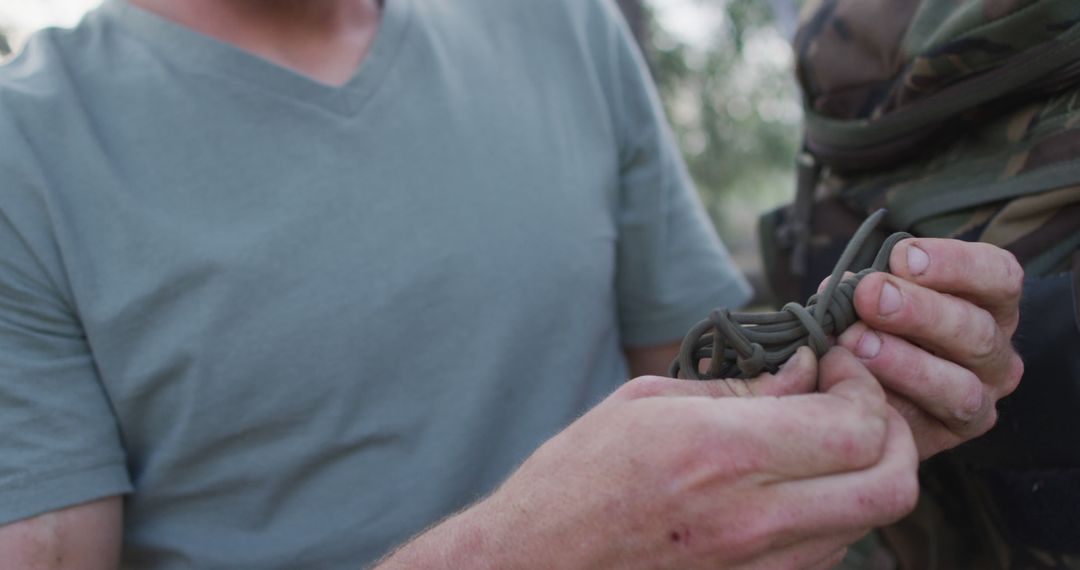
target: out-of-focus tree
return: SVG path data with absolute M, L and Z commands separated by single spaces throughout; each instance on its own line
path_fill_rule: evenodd
M 0 29 L 0 59 L 10 54 L 12 50 L 9 42 L 3 29 Z
M 709 42 L 691 45 L 663 26 L 647 1 L 619 0 L 633 28 L 636 16 L 647 29 L 639 34 L 665 104 L 688 165 L 702 195 L 702 199 L 726 241 L 735 249 L 752 246 L 754 213 L 790 198 L 793 181 L 793 161 L 798 145 L 799 104 L 791 72 L 792 61 L 787 39 L 793 33 L 801 0 L 698 0 L 700 6 L 718 11 L 721 16 Z
M 798 145 L 799 106 L 791 78 L 791 58 L 784 32 L 778 29 L 772 4 L 758 0 L 712 0 L 723 5 L 723 19 L 710 44 L 705 47 L 684 45 L 664 30 L 654 27 L 651 49 L 656 78 L 689 167 L 706 206 L 727 242 L 735 247 L 752 239 L 754 213 L 783 200 L 791 194 L 793 161 Z

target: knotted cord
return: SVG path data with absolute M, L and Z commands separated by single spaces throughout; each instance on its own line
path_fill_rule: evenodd
M 886 213 L 884 209 L 877 211 L 862 224 L 848 243 L 833 270 L 823 291 L 810 297 L 805 306 L 792 302 L 783 306 L 781 311 L 768 313 L 741 313 L 722 308 L 711 311 L 709 317 L 690 329 L 683 341 L 678 356 L 671 364 L 669 375 L 676 379 L 681 371 L 688 379 L 703 380 L 726 378 L 752 378 L 764 372 L 775 372 L 802 346 L 809 346 L 819 358 L 829 349 L 829 336 L 838 336 L 857 320 L 854 304 L 854 292 L 859 282 L 868 274 L 879 271 L 889 271 L 889 257 L 894 246 L 901 240 L 913 236 L 904 232 L 894 233 L 886 239 L 870 266 L 844 279 L 843 274 L 848 270 L 873 230 Z M 699 368 L 702 359 L 711 359 L 708 369 L 703 374 Z

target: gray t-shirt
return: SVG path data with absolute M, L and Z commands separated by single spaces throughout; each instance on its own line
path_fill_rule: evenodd
M 610 0 L 387 0 L 378 36 L 358 73 L 343 87 L 329 87 L 120 2 L 105 5 L 73 30 L 41 31 L 0 74 L 0 524 L 109 495 L 125 494 L 124 564 L 131 567 L 268 568 L 358 567 L 431 523 L 487 493 L 541 443 L 619 385 L 627 373 L 621 347 L 674 342 L 711 307 L 744 303 L 748 290 L 701 211 L 636 49 Z

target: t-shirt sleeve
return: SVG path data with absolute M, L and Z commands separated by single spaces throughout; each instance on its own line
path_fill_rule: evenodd
M 95 368 L 93 356 L 70 299 L 63 292 L 60 254 L 51 238 L 43 200 L 0 159 L 0 525 L 111 495 L 129 493 L 132 488 L 127 472 L 117 422 Z
M 706 317 L 709 310 L 718 306 L 739 307 L 749 300 L 751 288 L 731 260 L 702 207 L 665 116 L 649 72 L 633 38 L 612 1 L 603 0 L 598 3 L 610 22 L 602 50 L 609 61 L 600 68 L 611 75 L 606 87 L 619 149 L 620 184 L 617 217 L 618 234 L 616 283 L 622 340 L 625 346 L 649 346 L 679 340 L 694 323 Z

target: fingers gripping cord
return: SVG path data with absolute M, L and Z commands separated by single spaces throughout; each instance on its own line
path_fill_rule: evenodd
M 871 266 L 846 279 L 842 278 L 874 228 L 886 214 L 884 209 L 877 211 L 863 223 L 845 248 L 822 292 L 811 296 L 804 307 L 794 302 L 786 304 L 778 313 L 738 313 L 722 308 L 711 311 L 708 318 L 691 328 L 683 341 L 678 356 L 671 364 L 669 375 L 675 379 L 682 373 L 684 377 L 697 380 L 728 378 L 752 378 L 764 372 L 775 372 L 802 346 L 809 346 L 819 358 L 829 349 L 829 336 L 838 336 L 857 320 L 854 304 L 854 293 L 858 284 L 865 276 L 878 271 L 889 271 L 888 261 L 893 248 L 900 240 L 913 236 L 903 232 L 894 233 L 886 239 Z M 703 359 L 711 359 L 708 369 L 702 374 L 700 364 Z

